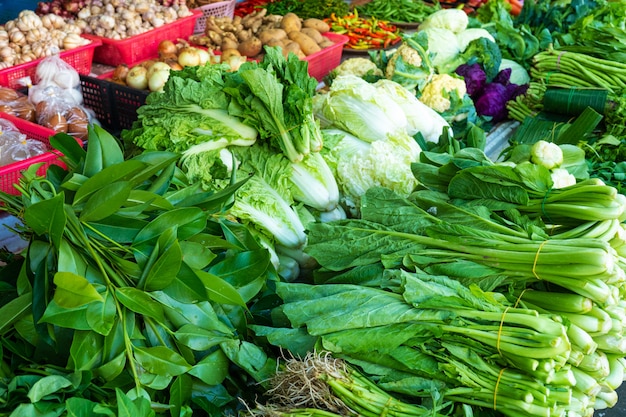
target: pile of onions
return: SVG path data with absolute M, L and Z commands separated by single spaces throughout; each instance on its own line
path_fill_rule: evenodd
M 118 65 L 113 72 L 111 79 L 114 82 L 120 83 L 136 89 L 153 91 L 161 91 L 169 77 L 170 70 L 181 70 L 187 66 L 196 66 L 203 65 L 209 62 L 215 62 L 214 58 L 207 50 L 184 43 L 177 44 L 169 40 L 164 40 L 158 45 L 159 58 L 155 60 L 148 60 L 141 63 L 130 68 L 126 65 Z
M 43 15 L 51 13 L 55 14 L 67 19 L 71 19 L 76 17 L 78 12 L 87 5 L 89 4 L 90 0 L 54 0 L 47 2 L 39 2 L 35 10 L 38 15 Z

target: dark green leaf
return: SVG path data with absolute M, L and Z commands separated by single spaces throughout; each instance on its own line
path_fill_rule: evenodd
M 72 165 L 78 165 L 81 161 L 85 159 L 86 153 L 75 137 L 61 132 L 59 132 L 49 138 L 50 144 L 54 149 L 59 150 L 63 154 L 65 159 L 69 159 L 72 163 Z
M 178 341 L 184 345 L 196 351 L 205 351 L 218 344 L 232 338 L 232 335 L 228 334 L 224 334 L 216 331 L 209 330 L 190 324 L 185 324 L 175 332 L 175 336 Z
M 103 340 L 101 336 L 95 335 L 90 331 L 76 331 L 70 349 L 70 356 L 73 368 L 77 370 L 92 370 L 102 363 Z
M 163 291 L 169 296 L 178 301 L 189 303 L 208 300 L 208 296 L 204 284 L 195 273 L 193 269 L 183 262 L 176 278 Z
M 153 374 L 173 377 L 187 372 L 191 367 L 182 356 L 166 346 L 144 347 L 135 346 L 133 350 L 135 358 L 139 364 Z
M 228 282 L 217 276 L 201 270 L 195 270 L 196 274 L 203 282 L 207 290 L 210 299 L 218 303 L 236 305 L 246 308 L 246 304 L 244 300 L 234 287 L 228 283 Z
M 148 223 L 144 220 L 122 216 L 118 216 L 117 214 L 114 214 L 98 221 L 94 221 L 90 222 L 90 226 L 106 236 L 119 243 L 127 244 L 132 242 L 141 229 L 145 227 Z
M 84 305 L 95 301 L 100 302 L 104 301 L 102 297 L 90 282 L 83 277 L 70 272 L 57 272 L 54 277 L 54 283 L 56 287 L 53 300 L 61 307 L 70 309 Z
M 122 287 L 116 289 L 115 292 L 116 298 L 126 307 L 132 311 L 155 319 L 160 322 L 164 322 L 163 310 L 161 304 L 157 302 L 145 292 L 133 287 Z
M 60 193 L 50 199 L 37 202 L 26 208 L 24 214 L 24 221 L 36 234 L 41 235 L 47 234 L 54 246 L 58 248 L 65 230 L 67 219 L 64 207 L 64 193 Z
M 192 367 L 192 368 L 188 373 L 198 378 L 208 385 L 216 385 L 221 384 L 228 375 L 229 364 L 229 360 L 222 350 L 216 350 L 202 359 L 202 360 Z
M 89 145 L 87 149 L 84 167 L 83 174 L 90 177 L 101 171 L 105 168 L 117 164 L 122 163 L 124 159 L 123 153 L 120 145 L 116 138 L 101 127 L 94 124 L 90 124 L 88 130 L 88 141 Z
M 274 360 L 270 359 L 260 346 L 250 342 L 233 339 L 221 344 L 222 350 L 231 361 L 246 371 L 258 381 L 263 381 L 275 374 L 276 364 Z
M 173 227 L 177 227 L 179 240 L 185 240 L 192 236 L 201 232 L 205 229 L 207 220 L 207 214 L 200 209 L 191 207 L 193 208 L 185 208 L 170 210 L 158 216 L 144 227 L 134 239 L 133 246 L 138 245 L 145 242 L 157 239 L 164 231 Z
M 71 381 L 60 375 L 48 375 L 38 380 L 28 392 L 28 398 L 34 403 L 38 402 L 48 395 L 53 394 L 72 385 Z
M 271 263 L 269 252 L 265 249 L 237 253 L 233 256 L 227 258 L 223 261 L 210 268 L 208 272 L 218 276 L 232 285 L 246 302 L 255 297 L 265 284 L 267 273 Z
M 25 293 L 15 298 L 3 305 L 0 309 L 0 336 L 4 336 L 6 332 L 12 329 L 14 323 L 30 313 L 32 302 L 32 293 Z
M 66 405 L 67 417 L 92 417 L 96 414 L 94 410 L 98 404 L 97 402 L 93 402 L 87 399 L 78 397 L 72 397 L 67 399 L 65 405 Z
M 129 183 L 125 181 L 121 181 L 107 185 L 95 192 L 90 196 L 80 214 L 80 220 L 84 222 L 97 221 L 105 218 L 117 212 L 121 206 L 125 203 L 130 193 L 131 188 Z
M 120 375 L 124 370 L 126 363 L 126 353 L 122 352 L 108 362 L 99 367 L 94 370 L 94 374 L 100 377 L 105 381 L 112 381 Z
M 158 194 L 148 191 L 143 190 L 139 190 L 133 189 L 130 194 L 127 203 L 128 206 L 148 204 L 148 210 L 171 210 L 175 207 L 166 199 Z
M 181 412 L 183 406 L 189 403 L 192 393 L 192 382 L 190 377 L 186 374 L 183 374 L 175 378 L 170 388 L 169 405 L 171 406 L 170 413 L 171 417 L 182 417 Z
M 163 233 L 159 239 L 159 251 L 158 256 L 154 263 L 147 266 L 149 268 L 145 276 L 145 281 L 142 276 L 141 282 L 146 291 L 151 291 L 162 290 L 172 283 L 176 277 L 180 269 L 182 261 L 183 255 L 181 248 L 176 238 L 173 230 L 171 235 L 168 239 L 168 233 Z
M 212 252 L 209 248 L 202 244 L 188 240 L 186 241 L 181 241 L 180 246 L 182 253 L 183 261 L 192 268 L 197 269 L 204 269 L 209 263 L 215 259 L 217 255 Z
M 95 174 L 90 178 L 87 179 L 77 191 L 74 197 L 73 204 L 75 206 L 79 205 L 87 200 L 89 196 L 107 186 L 116 182 L 124 182 L 128 180 L 147 166 L 143 163 L 138 161 L 128 160 L 114 166 L 108 167 Z
M 80 330 L 92 330 L 86 318 L 86 313 L 88 305 L 84 305 L 71 309 L 60 307 L 53 299 L 46 307 L 43 315 L 40 320 L 41 322 L 53 324 L 62 327 Z
M 107 290 L 103 295 L 103 302 L 92 303 L 88 306 L 86 314 L 86 319 L 94 331 L 105 336 L 109 334 L 115 321 L 117 313 L 114 296 Z

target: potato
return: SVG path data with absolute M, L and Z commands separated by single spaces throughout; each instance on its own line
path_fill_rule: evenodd
M 330 31 L 330 27 L 327 23 L 320 19 L 312 18 L 308 18 L 303 21 L 302 26 L 306 28 L 311 28 L 315 29 L 321 33 L 325 33 Z
M 274 29 L 266 29 L 258 33 L 257 37 L 261 40 L 262 44 L 268 44 L 270 40 L 277 40 L 279 41 L 283 39 L 287 38 L 287 33 L 285 30 L 278 28 Z
M 298 43 L 303 53 L 307 56 L 312 55 L 312 54 L 320 51 L 321 47 L 310 37 L 302 32 L 293 31 L 288 33 L 288 38 Z
M 290 52 L 296 54 L 297 57 L 301 59 L 305 57 L 307 57 L 301 49 L 300 46 L 297 42 L 291 40 L 287 40 L 283 42 L 282 51 L 283 55 L 286 57 L 288 56 Z
M 291 32 L 299 32 L 302 27 L 301 19 L 294 13 L 290 12 L 283 16 L 283 18 L 281 21 L 280 27 L 288 34 Z
M 336 43 L 326 37 L 322 37 L 325 39 L 321 40 L 323 41 L 317 44 L 323 49 L 327 48 L 335 44 Z
M 320 43 L 325 39 L 326 39 L 319 31 L 313 28 L 308 28 L 304 27 L 301 29 L 301 33 L 303 33 L 312 38 L 315 42 L 319 44 Z
M 261 53 L 262 49 L 262 44 L 258 37 L 252 37 L 250 39 L 240 43 L 237 49 L 242 55 L 249 57 L 253 57 Z

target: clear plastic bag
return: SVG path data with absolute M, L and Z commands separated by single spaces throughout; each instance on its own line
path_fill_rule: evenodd
M 38 140 L 26 138 L 28 137 L 18 131 L 5 131 L 0 136 L 0 165 L 5 165 L 24 160 L 41 154 L 45 152 L 46 148 L 44 144 Z
M 34 85 L 29 86 L 29 99 L 35 105 L 49 97 L 51 91 L 48 87 L 55 87 L 53 95 L 58 96 L 62 96 L 72 105 L 82 105 L 83 99 L 79 74 L 73 67 L 59 57 L 59 55 L 55 55 L 44 58 L 37 66 L 35 75 L 32 80 Z

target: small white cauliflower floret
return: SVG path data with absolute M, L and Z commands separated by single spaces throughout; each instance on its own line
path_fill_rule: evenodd
M 563 162 L 563 153 L 561 148 L 557 144 L 543 140 L 540 140 L 531 147 L 531 162 L 545 167 L 548 169 L 558 168 Z
M 420 101 L 440 113 L 447 111 L 451 107 L 450 93 L 455 89 L 459 97 L 463 97 L 467 91 L 464 80 L 448 74 L 435 74 L 429 83 L 425 85 L 419 98 Z
M 348 74 L 356 75 L 357 76 L 362 77 L 366 75 L 371 71 L 371 75 L 382 76 L 382 70 L 376 66 L 374 62 L 367 58 L 356 57 L 354 58 L 350 58 L 345 60 L 338 66 L 333 70 L 333 75 L 338 76 Z
M 551 174 L 551 178 L 553 182 L 553 188 L 559 189 L 567 187 L 576 184 L 576 178 L 565 169 L 563 168 L 557 168 L 552 170 Z

